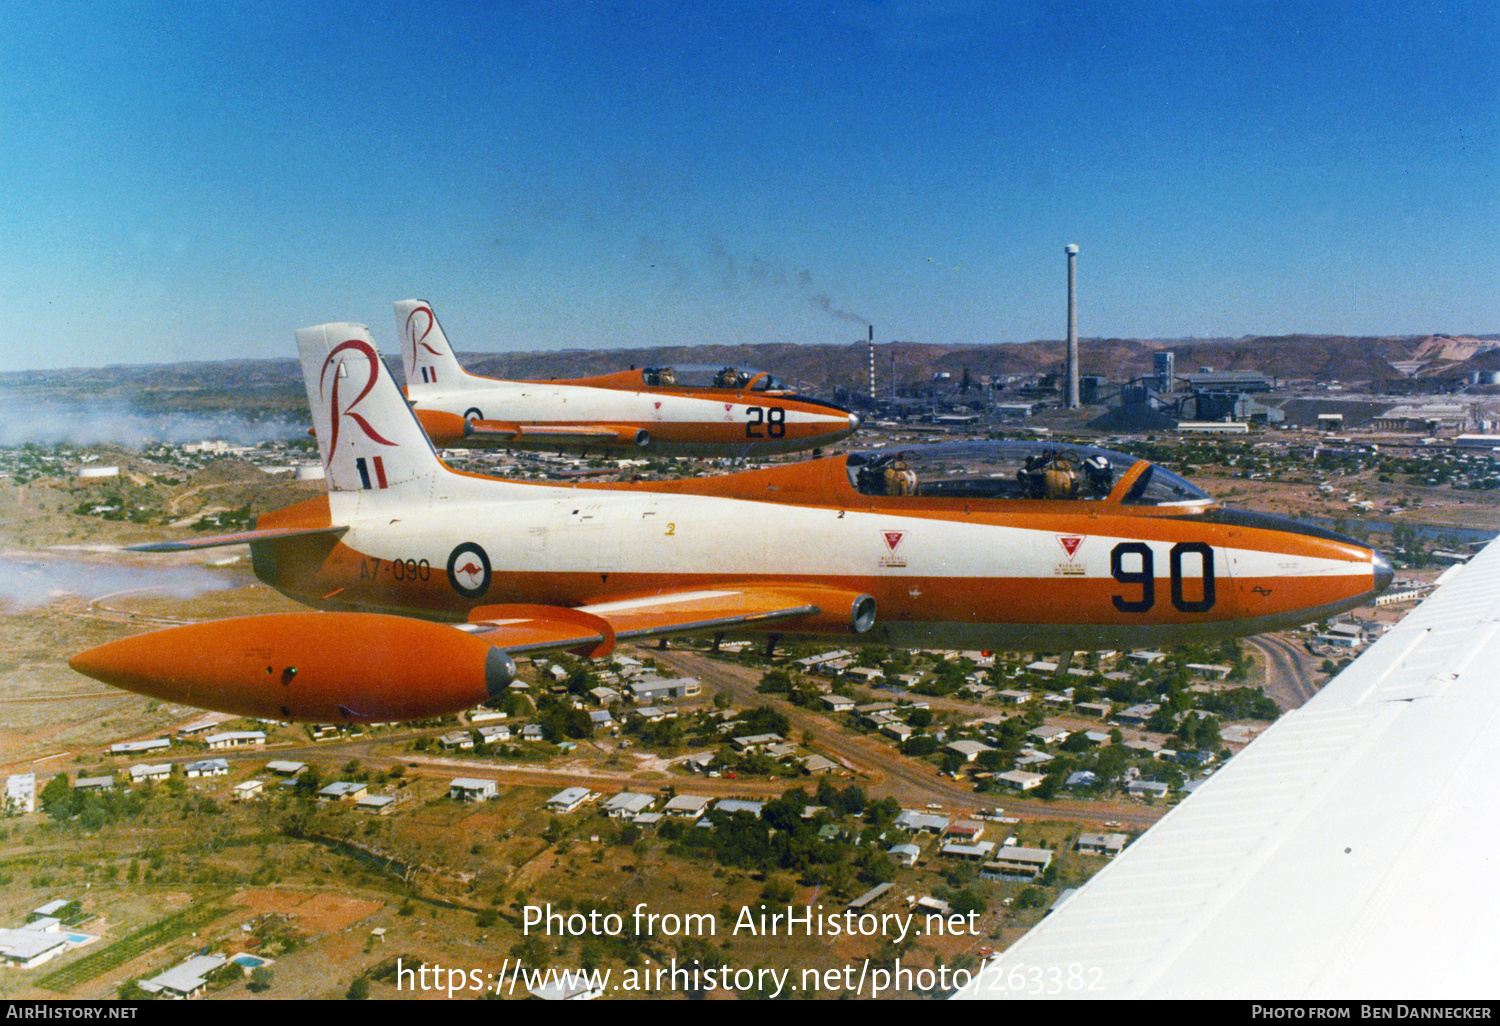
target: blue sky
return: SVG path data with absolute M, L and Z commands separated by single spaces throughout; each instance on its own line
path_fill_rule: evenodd
M 983 344 L 1063 335 L 1064 244 L 1078 243 L 1081 335 L 1168 337 L 1293 333 L 1500 333 L 1500 4 L 1477 3 L 935 2 L 522 3 L 0 3 L 0 299 L 9 313 L 0 369 L 293 355 L 295 327 L 327 320 L 363 320 L 394 354 L 393 299 L 429 298 L 460 350 L 530 350 L 758 341 L 837 343 L 862 338 L 870 321 L 879 340 Z

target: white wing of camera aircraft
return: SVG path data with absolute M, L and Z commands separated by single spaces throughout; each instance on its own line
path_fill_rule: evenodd
M 1493 542 L 1309 701 L 1274 724 L 1038 925 L 981 970 L 959 997 L 1493 1000 L 1500 987 L 1500 548 Z
M 297 600 L 326 611 L 212 621 L 130 637 L 81 653 L 70 665 L 97 679 L 162 699 L 259 717 L 324 722 L 416 719 L 456 711 L 502 695 L 515 675 L 512 654 L 564 650 L 599 656 L 631 638 L 750 630 L 863 637 L 878 644 L 959 648 L 1162 644 L 1248 633 L 1319 619 L 1363 603 L 1390 583 L 1390 565 L 1362 543 L 1281 519 L 1225 509 L 1181 477 L 1136 456 L 1048 443 L 941 445 L 858 453 L 721 477 L 574 487 L 501 480 L 452 470 L 440 462 L 361 326 L 331 323 L 296 333 L 329 494 L 259 518 L 252 532 L 146 547 L 170 550 L 249 542 L 256 576 Z
M 434 445 L 556 450 L 636 450 L 672 456 L 743 457 L 800 451 L 827 444 L 851 434 L 859 425 L 859 416 L 834 404 L 796 394 L 767 373 L 727 367 L 709 369 L 696 380 L 686 369 L 665 367 L 636 369 L 596 377 L 542 382 L 510 381 L 472 375 L 459 364 L 430 304 L 418 299 L 394 303 L 409 399 Z

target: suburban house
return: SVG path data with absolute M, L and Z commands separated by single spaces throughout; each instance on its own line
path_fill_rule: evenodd
M 498 792 L 496 780 L 469 778 L 456 778 L 450 782 L 449 797 L 456 801 L 482 801 L 495 798 Z
M 636 816 L 651 809 L 655 803 L 655 797 L 648 794 L 629 792 L 621 792 L 606 800 L 601 807 L 608 817 L 620 819 L 632 819 Z
M 336 781 L 324 787 L 317 792 L 317 798 L 322 801 L 341 801 L 356 802 L 368 793 L 368 786 L 365 782 Z
M 995 779 L 1016 790 L 1025 791 L 1038 787 L 1045 779 L 1045 775 L 1019 770 L 1013 770 L 995 775 Z
M 979 873 L 982 878 L 994 880 L 1034 880 L 1046 870 L 1052 859 L 1052 852 L 1045 849 L 1016 846 L 1007 846 L 1002 848 L 997 856 L 983 865 Z
M 662 810 L 669 816 L 688 817 L 696 818 L 702 816 L 706 811 L 712 800 L 708 797 L 688 794 L 679 794 L 668 801 Z
M 593 792 L 587 788 L 575 786 L 565 789 L 550 797 L 545 804 L 548 811 L 557 814 L 565 814 L 574 812 L 590 801 L 599 797 L 597 793 Z
M 220 758 L 200 760 L 188 763 L 184 767 L 185 775 L 190 778 L 209 776 L 220 776 L 229 774 L 229 766 L 227 760 Z
M 130 767 L 129 772 L 132 783 L 140 783 L 150 781 L 164 780 L 171 776 L 172 763 L 163 764 L 138 764 Z
M 233 731 L 213 734 L 206 736 L 204 740 L 210 749 L 217 749 L 247 747 L 263 747 L 267 738 L 263 731 Z
M 633 683 L 629 685 L 633 701 L 638 704 L 654 704 L 668 699 L 694 697 L 701 693 L 701 683 L 694 678 L 686 677 L 667 680 L 652 680 Z
M 944 750 L 956 753 L 962 756 L 966 762 L 974 762 L 981 753 L 996 750 L 989 746 L 977 741 L 967 740 L 959 740 L 944 746 Z
M 1127 837 L 1124 833 L 1109 833 L 1105 834 L 1091 833 L 1081 833 L 1075 845 L 1075 849 L 1083 854 L 1105 856 L 1111 857 L 1120 853 L 1126 845 Z

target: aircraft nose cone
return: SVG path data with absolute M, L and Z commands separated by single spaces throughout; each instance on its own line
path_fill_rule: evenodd
M 852 431 L 857 430 L 861 425 L 861 419 L 859 415 L 851 413 L 849 416 L 849 429 Z
M 1372 565 L 1375 591 L 1382 592 L 1388 588 L 1393 581 L 1394 571 L 1388 560 L 1380 552 L 1376 551 L 1373 554 Z

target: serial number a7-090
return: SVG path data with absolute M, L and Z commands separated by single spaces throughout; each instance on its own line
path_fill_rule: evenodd
M 360 579 L 377 579 L 383 573 L 398 581 L 411 580 L 425 582 L 430 579 L 431 571 L 430 562 L 426 559 L 403 559 L 386 560 L 376 557 L 361 558 L 360 571 Z

